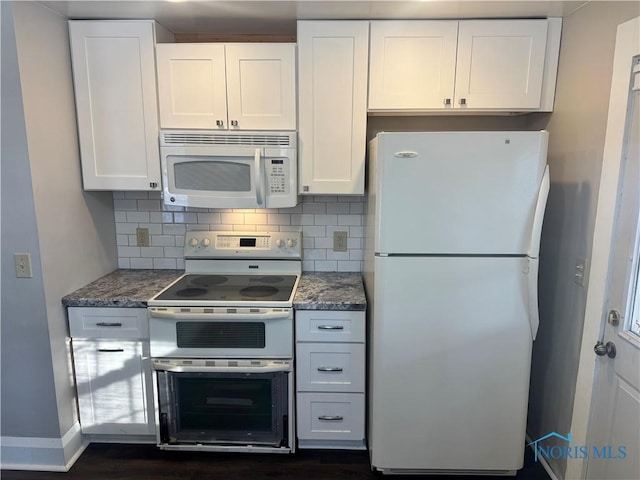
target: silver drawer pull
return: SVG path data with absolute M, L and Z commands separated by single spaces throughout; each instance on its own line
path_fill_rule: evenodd
M 343 368 L 339 367 L 318 367 L 317 370 L 321 372 L 342 372 L 343 370 Z
M 337 325 L 319 325 L 317 328 L 320 330 L 343 330 L 344 328 L 343 326 Z
M 331 421 L 341 421 L 344 419 L 343 416 L 333 416 L 323 415 L 318 417 L 318 420 Z
M 115 348 L 117 349 L 98 349 L 98 352 L 107 353 L 124 352 L 124 349 L 120 348 Z
M 95 326 L 104 327 L 121 327 L 123 323 L 119 322 L 99 322 L 95 324 L 97 325 Z

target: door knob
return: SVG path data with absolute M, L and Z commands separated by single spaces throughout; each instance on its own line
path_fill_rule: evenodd
M 610 358 L 615 358 L 617 353 L 615 345 L 613 342 L 610 341 L 605 344 L 601 342 L 597 342 L 594 347 L 594 351 L 598 356 L 602 356 L 606 355 Z

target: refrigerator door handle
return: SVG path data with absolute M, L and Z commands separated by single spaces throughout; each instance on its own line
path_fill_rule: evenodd
M 530 243 L 527 254 L 531 258 L 538 258 L 539 254 L 540 242 L 543 219 L 545 210 L 550 187 L 549 172 L 549 167 L 546 165 L 538 192 L 538 196 L 535 210 L 532 227 Z
M 538 280 L 539 260 L 536 258 L 528 258 L 527 261 L 528 276 L 527 280 L 528 298 L 528 313 L 532 337 L 532 340 L 535 340 L 537 334 L 539 323 L 538 292 Z

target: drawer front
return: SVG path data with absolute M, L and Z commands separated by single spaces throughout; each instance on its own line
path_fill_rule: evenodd
M 365 312 L 361 311 L 333 311 L 310 310 L 306 311 L 296 311 L 296 341 L 322 342 L 365 342 Z
M 363 440 L 365 419 L 364 410 L 364 393 L 354 394 L 321 394 L 308 393 L 297 395 L 297 417 L 298 439 L 330 440 Z
M 71 337 L 78 338 L 101 338 L 124 339 L 149 339 L 148 327 L 147 310 L 143 308 L 109 308 L 87 307 L 69 307 L 68 311 L 70 332 Z
M 297 361 L 296 371 L 297 391 L 354 392 L 364 392 L 365 368 L 365 349 L 364 344 L 332 344 L 298 343 L 296 347 Z

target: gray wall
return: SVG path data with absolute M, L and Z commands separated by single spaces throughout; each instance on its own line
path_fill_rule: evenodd
M 1 1 L 1 67 L 2 71 L 1 94 L 1 206 L 1 316 L 1 419 L 2 436 L 47 437 L 60 437 L 45 302 L 37 229 L 19 74 L 11 4 Z M 33 279 L 15 279 L 13 252 L 31 253 Z
M 592 2 L 564 19 L 554 113 L 550 115 L 531 115 L 529 127 L 546 128 L 550 131 L 549 156 L 551 187 L 542 234 L 540 269 L 540 328 L 534 345 L 529 409 L 528 432 L 533 439 L 555 430 L 564 435 L 570 431 L 586 299 L 586 288 L 573 282 L 577 259 L 590 259 L 605 136 L 616 29 L 617 25 L 640 14 L 640 2 Z M 551 462 L 552 469 L 562 478 L 567 466 L 563 458 Z
M 117 268 L 112 192 L 83 193 L 80 171 L 67 24 L 67 20 L 35 2 L 2 3 L 2 365 L 2 436 L 60 438 L 77 422 L 71 369 L 66 314 L 60 302 L 62 296 Z M 12 256 L 15 251 L 31 253 L 34 273 L 34 279 L 15 279 Z

